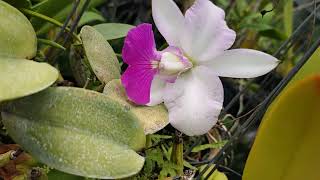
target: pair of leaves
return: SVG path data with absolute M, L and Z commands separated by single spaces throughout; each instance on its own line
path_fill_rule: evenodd
M 26 17 L 19 11 L 5 2 L 0 1 L 0 53 L 0 102 L 32 94 L 46 88 L 56 81 L 58 74 L 57 70 L 47 64 L 34 62 L 26 59 L 32 59 L 36 55 L 37 41 L 36 36 L 32 26 Z
M 265 180 L 298 180 L 302 179 L 315 180 L 319 179 L 320 175 L 317 171 L 317 165 L 320 160 L 318 155 L 320 144 L 317 138 L 320 136 L 320 131 L 318 130 L 320 117 L 319 113 L 320 109 L 320 65 L 319 61 L 320 53 L 320 49 L 318 49 L 303 67 L 280 95 L 272 104 L 268 109 L 264 117 L 257 136 L 245 167 L 243 180 L 254 180 L 258 179 Z
M 5 104 L 3 110 L 2 116 L 4 124 L 12 138 L 21 145 L 36 158 L 52 167 L 65 172 L 77 175 L 95 178 L 120 178 L 129 176 L 139 172 L 144 163 L 144 158 L 134 152 L 141 149 L 145 146 L 145 137 L 143 129 L 135 115 L 119 104 L 101 93 L 78 88 L 64 87 L 57 88 L 49 88 L 34 95 L 22 98 Z
M 145 160 L 134 151 L 141 149 L 144 145 L 145 137 L 143 129 L 136 115 L 122 104 L 102 94 L 83 89 L 73 88 L 60 88 L 50 88 L 34 95 L 13 101 L 5 104 L 2 115 L 4 124 L 12 138 L 20 144 L 34 156 L 41 161 L 59 170 L 78 175 L 96 178 L 118 178 L 130 176 L 140 171 Z M 86 56 L 90 59 L 90 64 L 95 71 L 96 75 L 105 83 L 112 79 L 120 77 L 119 64 L 110 45 L 108 46 L 107 41 L 92 28 L 87 26 L 82 29 L 80 36 L 82 38 Z M 102 73 L 95 68 L 106 67 Z M 166 110 L 163 115 L 167 117 Z
M 99 80 L 106 85 L 104 89 L 104 92 L 107 96 L 116 101 L 133 112 L 138 118 L 142 124 L 144 128 L 146 134 L 152 134 L 166 126 L 168 123 L 168 113 L 164 105 L 160 105 L 152 107 L 138 106 L 130 102 L 127 98 L 124 88 L 123 88 L 119 79 L 120 77 L 120 66 L 117 58 L 112 48 L 109 43 L 105 40 L 104 36 L 98 32 L 95 28 L 88 26 L 84 26 L 81 30 L 80 35 L 83 45 L 84 50 L 88 61 L 93 71 Z

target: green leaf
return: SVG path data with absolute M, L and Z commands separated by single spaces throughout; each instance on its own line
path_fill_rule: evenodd
M 0 102 L 2 101 L 9 100 L 33 94 L 44 89 L 48 87 L 54 83 L 58 77 L 58 71 L 54 68 L 48 64 L 44 63 L 38 63 L 30 60 L 7 58 L 0 58 Z
M 39 13 L 50 17 L 55 19 L 59 21 L 63 21 L 64 17 L 65 19 L 67 16 L 67 10 L 70 14 L 70 12 L 72 8 L 72 4 L 73 0 L 48 0 L 44 3 L 43 3 L 34 10 Z M 47 22 L 46 22 L 43 20 L 35 17 L 31 17 L 31 22 L 37 32 L 38 35 L 39 33 L 38 31 L 45 26 L 47 26 Z M 58 16 L 59 13 L 64 14 L 65 14 L 63 19 L 63 15 L 59 19 L 54 17 L 57 16 Z M 42 31 L 40 34 L 43 33 Z M 51 27 L 53 26 L 51 25 L 50 25 Z
M 259 32 L 260 35 L 263 36 L 271 38 L 278 40 L 285 40 L 287 38 L 286 34 L 284 34 L 280 31 L 276 29 L 268 24 L 260 23 L 251 23 L 249 24 L 245 24 L 240 27 L 245 28 L 256 30 L 255 31 Z
M 199 170 L 197 168 L 193 166 L 188 162 L 184 160 L 183 163 L 184 166 L 192 170 Z
M 13 57 L 17 58 L 30 59 L 34 57 L 36 53 L 37 43 L 36 35 L 32 26 L 27 18 L 19 11 L 15 8 L 5 2 L 0 1 L 0 23 L 1 21 L 0 28 L 0 57 Z
M 52 170 L 51 169 L 47 175 L 49 180 L 85 180 L 85 178 L 83 177 L 73 175 L 69 174 L 53 169 Z
M 86 11 L 81 18 L 78 25 L 81 26 L 82 26 L 89 23 L 94 21 L 98 21 L 102 22 L 105 21 L 104 17 L 102 15 L 92 11 Z
M 74 0 L 47 0 L 47 2 L 43 3 L 37 7 L 36 11 L 41 14 L 43 14 L 52 18 L 60 22 L 64 22 L 72 10 L 73 6 Z M 34 26 L 36 30 L 37 34 L 42 34 L 46 33 L 53 27 L 55 27 L 53 25 L 40 19 L 36 18 L 31 18 L 31 21 Z M 91 0 L 88 9 L 89 9 L 96 6 L 101 4 L 107 0 Z M 83 0 L 80 0 L 80 6 L 79 4 L 80 9 L 83 6 L 84 2 Z
M 4 124 L 10 136 L 36 158 L 50 166 L 61 171 L 77 175 L 95 178 L 120 178 L 130 176 L 139 172 L 144 163 L 144 158 L 138 155 L 135 151 L 142 149 L 145 145 L 145 137 L 143 129 L 134 115 L 119 104 L 102 94 L 96 92 L 78 88 L 64 87 L 50 88 L 37 94 L 13 101 L 4 105 L 2 116 Z
M 101 34 L 92 27 L 90 26 L 84 26 L 81 30 L 80 35 L 86 55 L 93 71 L 96 75 L 99 80 L 105 84 L 114 79 L 119 79 L 120 77 L 120 66 L 117 57 L 109 43 L 105 40 Z
M 273 29 L 264 30 L 259 32 L 260 35 L 263 36 L 271 38 L 278 40 L 283 40 L 287 39 L 287 36 L 280 31 L 276 29 L 272 28 Z
M 288 37 L 292 34 L 293 24 L 293 0 L 286 0 L 285 3 L 284 7 L 283 16 L 284 27 L 286 34 Z
M 169 123 L 168 118 L 168 113 L 166 108 L 165 108 L 163 104 L 162 104 L 155 106 L 150 107 L 148 106 L 139 106 L 129 101 L 127 97 L 124 89 L 119 79 L 115 80 L 113 80 L 108 83 L 105 87 L 103 93 L 105 94 L 112 99 L 116 100 L 117 101 L 128 109 L 129 109 L 136 115 L 143 126 L 146 134 L 152 134 L 162 129 Z
M 208 149 L 220 148 L 224 146 L 227 142 L 228 141 L 220 141 L 220 142 L 208 144 L 201 145 L 197 146 L 192 149 L 192 152 L 198 152 Z
M 258 31 L 263 31 L 272 29 L 273 27 L 268 24 L 262 23 L 253 23 L 249 22 L 251 23 L 246 23 L 241 25 L 240 27 L 242 28 L 246 28 Z
M 319 139 L 320 133 L 319 129 L 320 123 L 320 73 L 317 75 L 309 76 L 302 80 L 294 82 L 285 89 L 271 105 L 265 115 L 261 124 L 253 146 L 246 164 L 244 172 L 243 179 L 250 180 L 303 180 L 301 179 L 315 180 L 320 178 L 318 171 L 318 165 L 320 158 L 318 154 L 320 151 L 320 144 Z
M 106 23 L 102 24 L 96 25 L 93 27 L 100 32 L 104 37 L 106 40 L 110 40 L 117 39 L 125 37 L 130 29 L 134 28 L 134 26 L 126 24 L 114 23 Z
M 2 0 L 13 6 L 17 8 L 31 8 L 31 4 L 32 5 L 30 0 Z
M 208 169 L 200 179 L 202 180 L 206 179 L 207 180 L 228 180 L 227 176 L 223 173 L 222 173 L 217 170 L 214 171 L 210 176 L 211 177 L 205 178 L 214 167 L 214 165 L 210 165 L 209 169 Z M 200 167 L 200 171 L 202 171 L 204 169 L 205 165 L 204 165 Z
M 41 44 L 41 43 L 47 45 L 57 48 L 64 51 L 66 50 L 66 48 L 54 41 L 53 40 L 45 39 L 38 38 L 38 43 Z

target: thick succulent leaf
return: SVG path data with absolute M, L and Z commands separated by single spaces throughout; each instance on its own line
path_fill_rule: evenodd
M 43 120 L 53 124 L 87 131 L 91 133 L 104 136 L 115 141 L 126 145 L 135 150 L 139 150 L 143 148 L 145 144 L 145 136 L 142 127 L 134 115 L 117 102 L 109 98 L 104 94 L 80 88 L 68 87 L 58 87 L 54 88 L 49 88 L 46 90 L 30 96 L 8 102 L 5 106 L 5 112 L 13 113 L 39 123 Z
M 53 67 L 48 64 L 44 63 L 40 63 L 29 60 L 22 59 L 8 58 L 0 58 L 0 102 L 2 101 L 9 100 L 33 94 L 46 88 L 53 84 L 56 80 L 59 74 L 57 70 Z
M 320 160 L 320 156 L 316 155 L 320 152 L 320 144 L 319 140 L 320 132 L 318 128 L 320 125 L 320 118 L 319 114 L 320 108 L 320 74 L 307 77 L 303 80 L 297 81 L 285 89 L 269 108 L 264 117 L 245 167 L 243 180 L 300 180 L 305 179 L 312 180 L 316 180 L 320 179 L 320 175 L 318 172 L 318 163 Z
M 96 92 L 78 88 L 62 87 L 50 88 L 37 94 L 9 102 L 4 105 L 2 114 L 3 122 L 11 137 L 28 151 L 36 158 L 42 162 L 56 169 L 69 173 L 82 176 L 97 178 L 116 178 L 127 177 L 140 171 L 144 163 L 144 158 L 138 155 L 135 151 L 144 147 L 145 143 L 145 136 L 142 127 L 134 115 L 118 103 L 104 95 Z
M 104 37 L 106 40 L 110 40 L 122 38 L 126 36 L 129 30 L 135 27 L 135 26 L 130 25 L 126 24 L 116 23 L 106 23 L 102 24 L 99 24 L 94 26 L 94 28 L 100 32 Z
M 117 144 L 111 140 L 105 139 L 105 137 L 93 136 L 84 132 L 78 134 L 76 130 L 71 130 L 68 128 L 45 124 L 38 123 L 22 117 L 7 113 L 2 113 L 3 119 L 10 135 L 33 155 L 41 161 L 59 170 L 78 175 L 94 178 L 101 178 L 105 179 L 126 177 L 137 173 L 142 167 L 144 163 L 144 158 L 140 156 L 134 151 L 125 146 Z
M 105 94 L 112 99 L 116 100 L 117 101 L 128 109 L 129 109 L 136 115 L 143 126 L 146 134 L 152 134 L 160 130 L 166 126 L 169 123 L 168 118 L 168 113 L 164 105 L 162 104 L 155 106 L 139 106 L 134 104 L 128 100 L 124 89 L 119 79 L 118 79 L 110 81 L 105 87 L 104 90 L 104 94 Z
M 0 28 L 0 57 L 13 57 L 17 58 L 30 59 L 34 57 L 36 53 L 37 43 L 36 35 L 34 30 L 32 26 L 26 17 L 19 11 L 15 8 L 3 1 L 0 1 L 0 23 L 1 21 Z
M 106 83 L 113 79 L 119 79 L 120 77 L 120 66 L 117 57 L 109 43 L 107 42 L 99 32 L 92 27 L 88 26 L 84 26 L 81 30 L 80 35 L 81 38 L 83 43 L 84 50 L 93 71 L 101 82 Z

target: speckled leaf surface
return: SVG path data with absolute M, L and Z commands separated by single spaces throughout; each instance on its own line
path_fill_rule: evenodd
M 167 110 L 163 104 L 155 106 L 150 107 L 148 106 L 138 106 L 134 104 L 128 100 L 123 87 L 119 79 L 116 79 L 111 81 L 105 86 L 104 90 L 104 94 L 105 94 L 109 97 L 117 101 L 128 109 L 129 109 L 138 117 L 139 121 L 143 124 L 144 130 L 146 134 L 152 134 L 160 130 L 166 126 L 169 123 L 168 118 L 168 114 Z
M 104 24 L 99 24 L 94 26 L 94 28 L 100 32 L 104 37 L 106 40 L 110 40 L 122 38 L 126 36 L 129 30 L 135 27 L 135 26 L 130 25 L 126 24 L 116 23 L 102 23 Z
M 8 103 L 4 105 L 2 116 L 4 124 L 12 138 L 20 144 L 36 158 L 52 167 L 65 172 L 82 176 L 97 178 L 116 178 L 127 177 L 140 171 L 144 163 L 144 158 L 138 155 L 134 150 L 139 150 L 145 146 L 145 136 L 141 125 L 133 114 L 118 103 L 104 95 L 96 92 L 78 88 L 62 87 L 57 88 L 50 88 L 37 94 L 19 99 Z
M 120 66 L 117 58 L 115 53 L 110 45 L 99 32 L 92 27 L 90 26 L 85 26 L 81 29 L 80 36 L 82 40 L 84 49 L 84 50 L 93 71 L 101 82 L 106 83 L 113 79 L 119 79 L 120 77 Z
M 17 98 L 33 94 L 44 89 L 48 87 L 54 83 L 58 77 L 58 71 L 53 67 L 48 64 L 44 63 L 40 63 L 29 60 L 22 59 L 8 58 L 0 58 L 0 102 L 6 100 Z
M 13 57 L 17 58 L 30 59 L 34 57 L 36 53 L 37 43 L 36 35 L 34 30 L 31 24 L 25 16 L 19 11 L 15 8 L 5 2 L 0 1 L 0 23 L 1 21 L 0 28 L 0 57 Z

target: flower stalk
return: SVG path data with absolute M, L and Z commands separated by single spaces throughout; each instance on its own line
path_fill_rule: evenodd
M 183 142 L 182 133 L 180 131 L 176 130 L 175 135 L 173 146 L 171 157 L 171 161 L 176 164 L 178 168 L 177 170 L 177 174 L 180 176 L 184 175 L 183 174 Z

